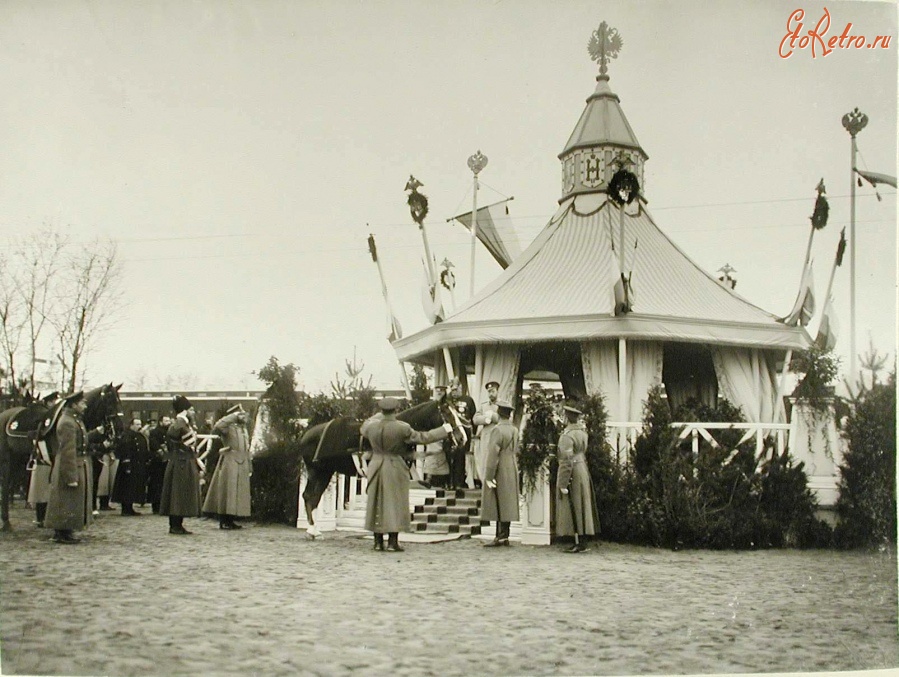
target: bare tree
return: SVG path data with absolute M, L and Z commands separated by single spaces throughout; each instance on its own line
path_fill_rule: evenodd
M 84 368 L 83 361 L 94 343 L 99 332 L 108 327 L 115 318 L 115 312 L 121 299 L 120 287 L 121 267 L 116 244 L 112 241 L 96 240 L 77 252 L 70 252 L 64 265 L 56 298 L 56 309 L 52 321 L 57 333 L 58 358 L 62 369 L 60 382 L 65 390 L 74 391 Z
M 6 387 L 10 393 L 15 393 L 17 382 L 17 368 L 16 359 L 19 349 L 22 333 L 25 327 L 25 316 L 22 311 L 21 296 L 14 279 L 12 263 L 6 255 L 0 254 L 0 345 L 3 355 L 3 375 L 6 380 Z
M 57 279 L 62 255 L 68 244 L 66 237 L 49 228 L 44 228 L 22 238 L 14 250 L 18 265 L 13 267 L 12 280 L 15 289 L 18 293 L 24 327 L 22 333 L 27 344 L 27 354 L 26 373 L 22 375 L 27 381 L 27 386 L 33 393 L 37 389 L 36 374 L 42 335 L 47 324 L 54 311 L 53 307 L 55 296 L 54 284 Z

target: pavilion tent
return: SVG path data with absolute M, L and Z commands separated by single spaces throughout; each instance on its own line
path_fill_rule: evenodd
M 561 155 L 563 194 L 557 211 L 534 241 L 493 281 L 443 321 L 392 343 L 400 360 L 435 366 L 438 383 L 446 379 L 442 350 L 449 349 L 456 373 L 473 374 L 472 393 L 477 401 L 487 381 L 499 381 L 501 398 L 515 401 L 520 397 L 523 378 L 533 369 L 557 372 L 568 397 L 603 393 L 610 421 L 639 422 L 648 389 L 664 381 L 669 400 L 676 403 L 693 396 L 713 405 L 719 392 L 741 408 L 749 422 L 781 422 L 785 413 L 778 400 L 778 366 L 790 351 L 808 348 L 812 341 L 803 327 L 790 326 L 748 301 L 699 267 L 657 226 L 642 195 L 623 207 L 609 197 L 609 182 L 616 171 L 626 165 L 641 181 L 646 157 L 608 84 L 608 76 L 602 75 Z M 615 285 L 622 273 L 631 274 L 631 311 L 616 315 Z

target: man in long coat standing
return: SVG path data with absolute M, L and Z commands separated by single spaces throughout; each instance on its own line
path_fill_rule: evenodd
M 518 430 L 510 419 L 513 409 L 510 403 L 499 400 L 496 405 L 499 422 L 491 429 L 489 438 L 481 440 L 485 445 L 484 470 L 481 507 L 481 520 L 497 521 L 496 535 L 493 541 L 486 543 L 486 547 L 509 546 L 510 522 L 519 520 L 519 493 L 517 459 L 518 443 Z
M 198 517 L 200 513 L 200 497 L 199 464 L 196 449 L 197 435 L 193 423 L 195 411 L 192 405 L 186 397 L 178 395 L 173 398 L 173 408 L 176 413 L 175 419 L 167 431 L 167 439 L 169 458 L 165 473 L 160 501 L 160 514 L 169 516 L 169 534 L 186 535 L 191 533 L 183 527 L 183 517 Z
M 224 445 L 219 452 L 219 459 L 211 480 L 203 506 L 203 512 L 218 515 L 220 529 L 233 529 L 243 528 L 234 520 L 238 517 L 247 517 L 251 515 L 251 499 L 250 478 L 252 470 L 252 463 L 249 452 L 249 438 L 247 427 L 248 415 L 239 404 L 228 409 L 225 416 L 216 421 L 211 430 L 223 438 Z
M 92 521 L 92 492 L 93 482 L 90 453 L 87 444 L 87 432 L 81 418 L 87 404 L 82 391 L 80 391 L 66 398 L 52 433 L 47 438 L 53 461 L 50 478 L 50 490 L 44 523 L 46 527 L 54 529 L 53 541 L 62 544 L 75 544 L 81 541 L 73 536 L 73 532 L 86 528 Z
M 486 454 L 486 448 L 492 431 L 499 418 L 497 412 L 497 404 L 500 385 L 496 380 L 486 382 L 485 387 L 488 398 L 480 407 L 472 418 L 472 422 L 475 428 L 474 439 L 472 444 L 473 452 L 472 477 L 475 487 L 481 487 L 484 474 L 484 461 Z
M 142 422 L 139 418 L 133 418 L 129 429 L 124 431 L 117 445 L 115 453 L 119 463 L 111 496 L 111 501 L 121 505 L 121 515 L 126 516 L 135 516 L 140 515 L 133 507 L 134 503 L 143 504 L 146 500 L 146 490 L 148 470 L 148 466 L 151 459 L 148 440 L 140 431 Z
M 587 465 L 586 456 L 588 436 L 585 424 L 579 420 L 582 412 L 572 406 L 565 406 L 564 410 L 569 423 L 559 438 L 557 449 L 559 462 L 556 487 L 556 536 L 574 536 L 574 545 L 565 551 L 571 553 L 585 552 L 588 548 L 584 542 L 585 535 L 595 535 L 599 527 L 599 522 L 594 489 Z
M 365 528 L 374 533 L 375 549 L 384 551 L 384 533 L 388 534 L 387 551 L 403 552 L 398 541 L 398 532 L 410 530 L 411 525 L 409 502 L 409 472 L 404 457 L 409 453 L 408 444 L 427 444 L 446 438 L 452 431 L 452 426 L 447 423 L 439 428 L 424 432 L 416 431 L 408 424 L 395 418 L 399 402 L 396 398 L 385 397 L 378 402 L 382 412 L 364 421 L 359 432 L 369 440 L 372 446 L 372 457 L 367 468 L 368 490 Z

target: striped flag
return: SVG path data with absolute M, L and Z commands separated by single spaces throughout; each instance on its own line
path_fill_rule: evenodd
M 477 209 L 477 237 L 504 270 L 521 254 L 521 247 L 514 226 L 509 218 L 508 199 L 498 203 Z M 472 226 L 472 211 L 453 218 L 461 223 L 471 232 Z
M 781 321 L 788 325 L 793 326 L 800 324 L 804 327 L 808 325 L 814 313 L 816 305 L 814 294 L 814 283 L 812 269 L 812 262 L 811 260 L 806 263 L 800 284 L 800 289 L 793 307 L 788 315 Z
M 832 350 L 836 345 L 838 333 L 838 324 L 833 309 L 832 297 L 827 300 L 824 308 L 821 321 L 815 341 L 815 342 L 822 350 Z

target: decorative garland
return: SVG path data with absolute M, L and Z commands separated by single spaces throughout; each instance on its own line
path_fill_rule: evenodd
M 639 182 L 635 174 L 623 168 L 615 172 L 609 183 L 608 191 L 610 198 L 620 206 L 626 204 L 630 204 L 639 194 Z

